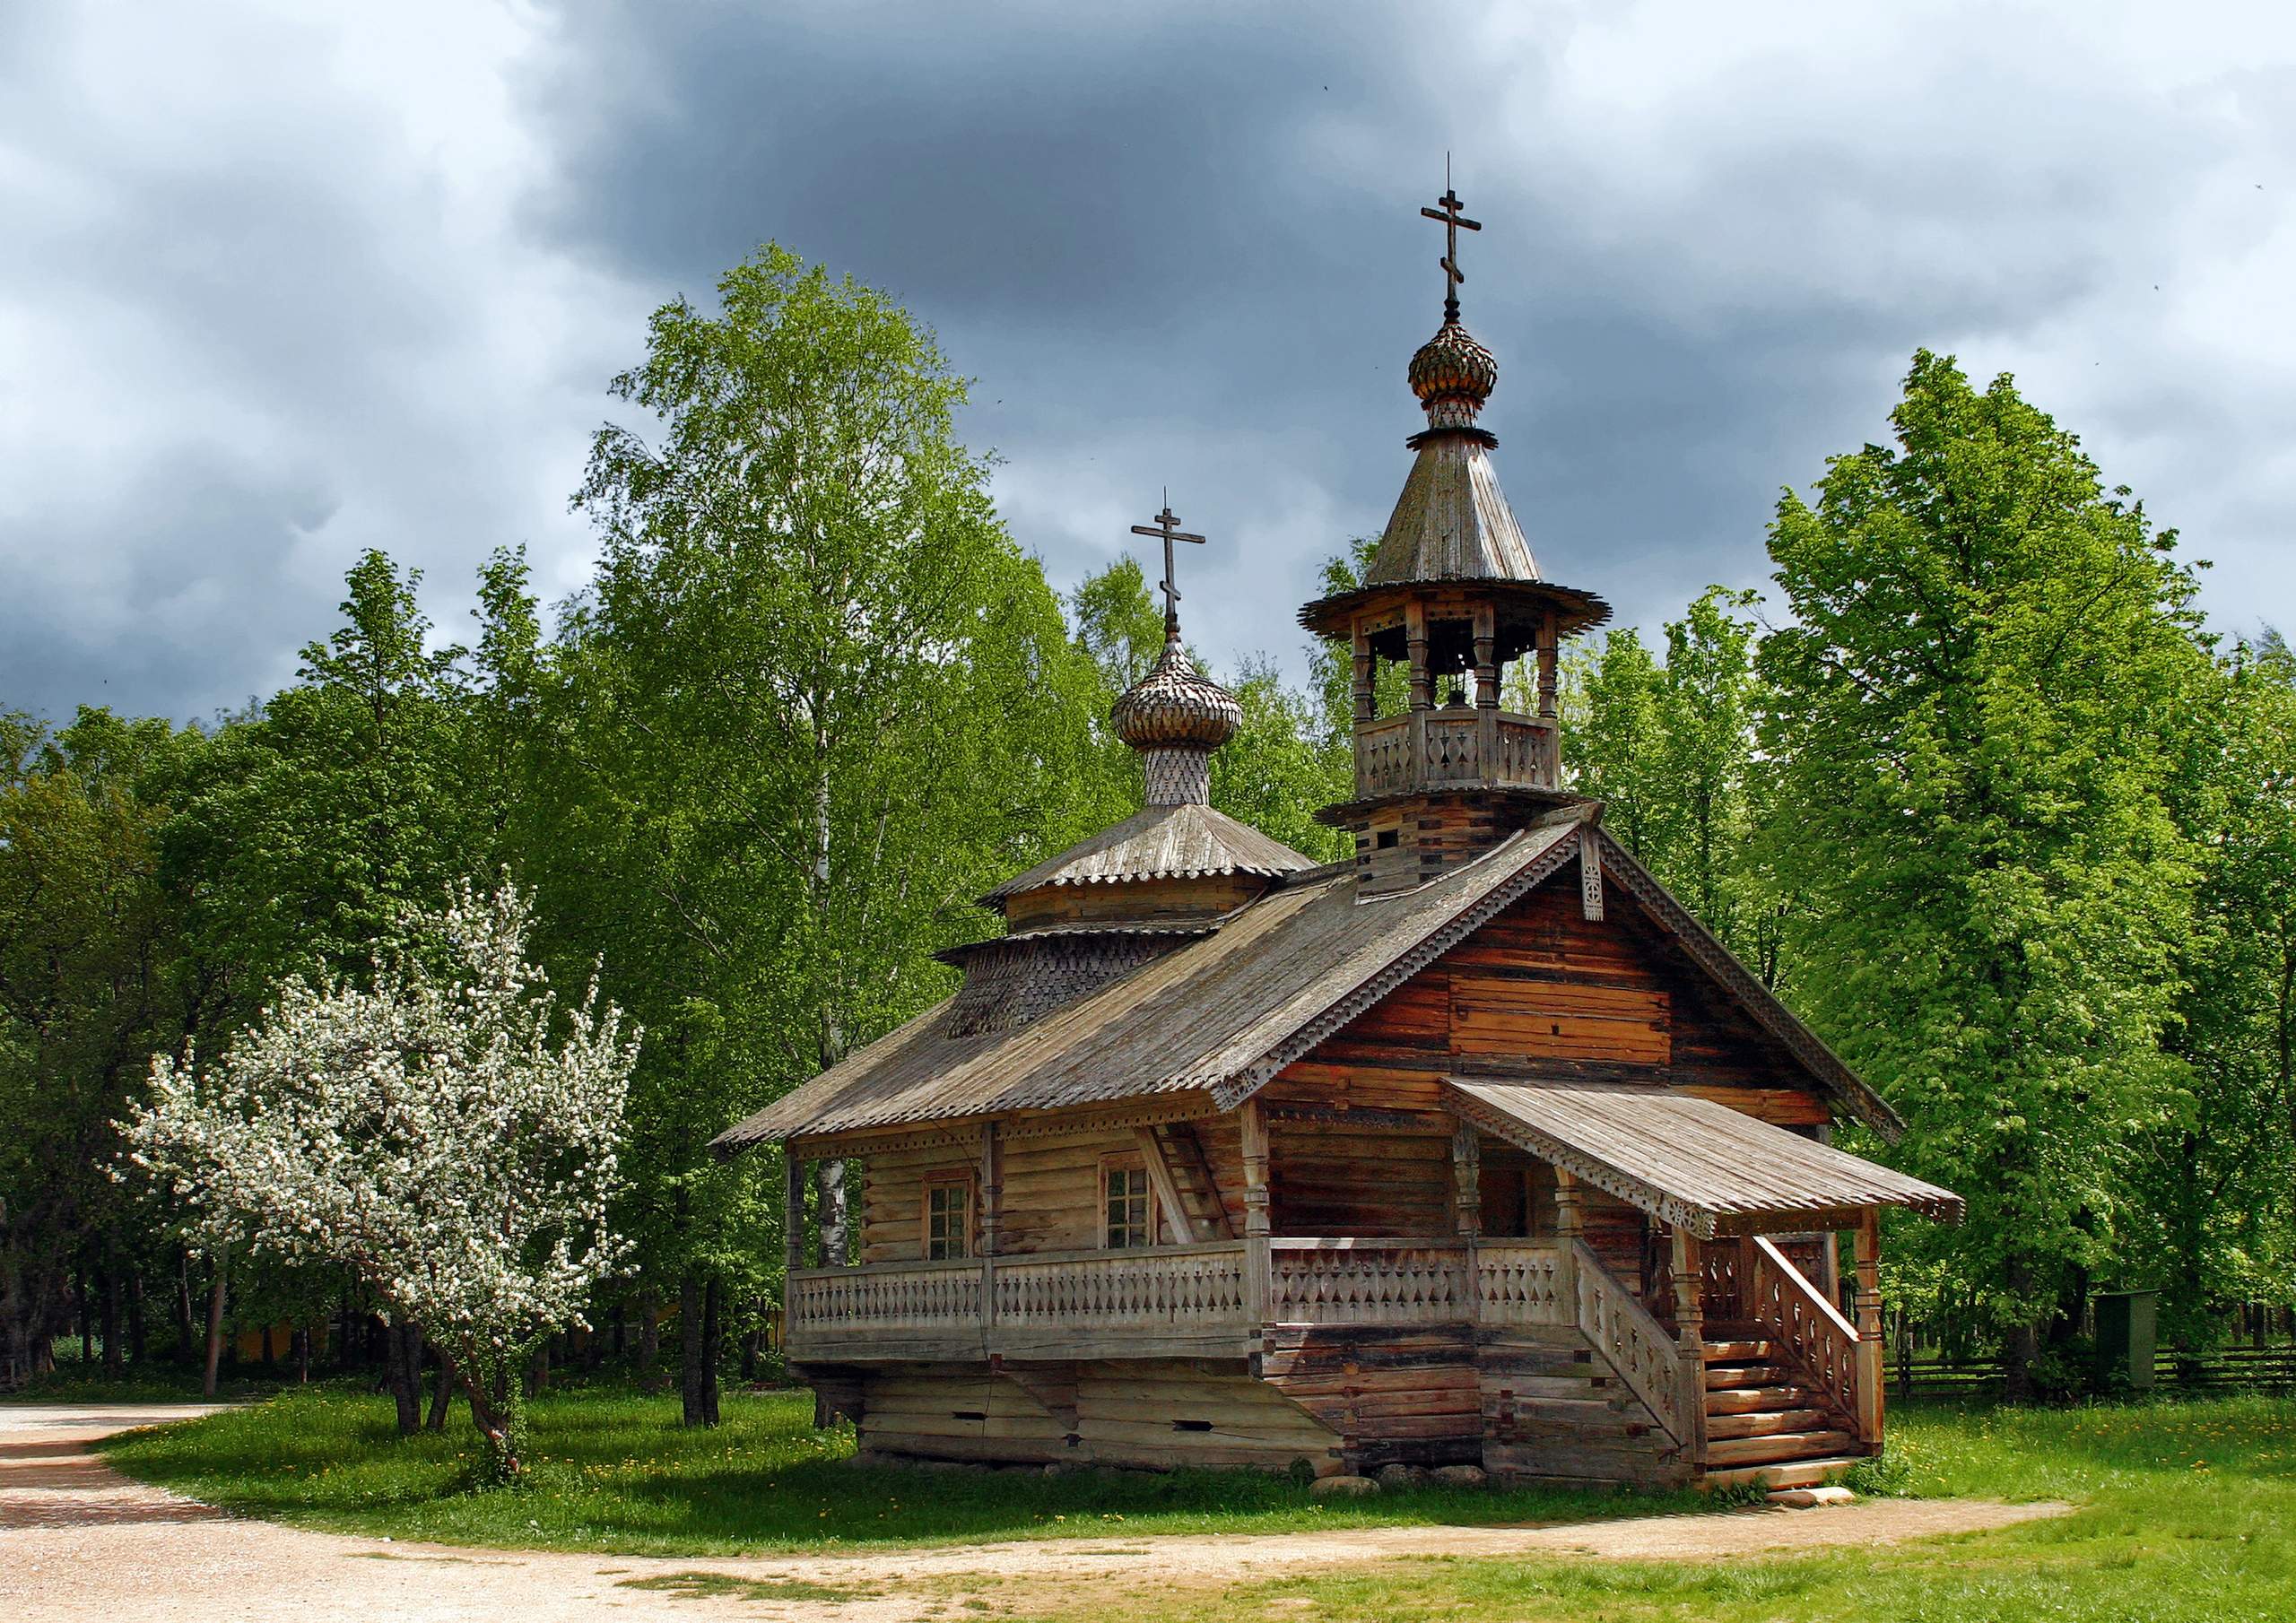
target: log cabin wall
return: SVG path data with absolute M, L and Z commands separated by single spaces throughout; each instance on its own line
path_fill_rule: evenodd
M 1176 1467 L 1288 1469 L 1298 1460 L 1321 1476 L 1343 1468 L 1338 1438 L 1311 1414 L 1246 1371 L 1239 1360 L 1228 1368 L 1176 1360 L 1077 1360 L 991 1373 L 985 1365 L 900 1365 L 861 1372 L 857 1378 L 858 1439 L 865 1449 L 916 1458 Z
M 1100 1249 L 1104 1241 L 1101 1179 L 1105 1165 L 1141 1165 L 1143 1151 L 1131 1129 L 1102 1129 L 1013 1138 L 1003 1144 L 999 1249 L 1004 1254 Z M 862 1260 L 865 1264 L 920 1260 L 924 1204 L 927 1185 L 943 1178 L 966 1180 L 978 1191 L 978 1150 L 957 1145 L 889 1150 L 863 1156 Z M 1158 1243 L 1170 1243 L 1176 1238 L 1160 1212 Z M 1234 1177 L 1240 1212 L 1240 1170 Z
M 1639 904 L 1620 887 L 1609 890 L 1605 920 L 1585 919 L 1573 867 L 1555 876 L 1274 1078 L 1263 1094 L 1271 1109 L 1347 1109 L 1441 1118 L 1441 1078 L 1460 1065 L 1525 1070 L 1558 1080 L 1661 1081 L 1781 1126 L 1808 1129 L 1831 1122 L 1831 1109 L 1788 1052 L 1732 1002 L 1642 916 Z

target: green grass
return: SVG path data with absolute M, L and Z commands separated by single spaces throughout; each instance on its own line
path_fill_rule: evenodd
M 849 1438 L 812 1432 L 803 1394 L 728 1395 L 726 1426 L 708 1434 L 677 1428 L 674 1400 L 612 1392 L 554 1394 L 534 1404 L 534 1484 L 519 1492 L 466 1492 L 460 1486 L 478 1453 L 462 1420 L 446 1437 L 396 1438 L 387 1402 L 337 1386 L 288 1393 L 268 1403 L 111 1441 L 108 1455 L 129 1473 L 243 1511 L 312 1526 L 461 1543 L 695 1556 L 874 1548 L 971 1540 L 1552 1521 L 1691 1508 L 1692 1497 L 1424 1490 L 1326 1506 L 1284 1479 L 1211 1471 L 1165 1476 L 931 1473 L 848 1466 Z M 2043 1411 L 1908 1405 L 1892 1415 L 1893 1485 L 1916 1494 L 2071 1500 L 2077 1514 L 1999 1531 L 1897 1546 L 1700 1563 L 1433 1558 L 1193 1593 L 1151 1589 L 1120 1597 L 1129 1623 L 1235 1623 L 1283 1614 L 1329 1623 L 1448 1623 L 1451 1621 L 1787 1623 L 1836 1618 L 1864 1623 L 2246 1623 L 2296 1618 L 2296 1402 L 2251 1397 Z M 683 1593 L 718 1593 L 711 1575 L 676 1574 L 659 1581 Z M 737 1599 L 807 1599 L 744 1588 Z M 1015 1592 L 996 1610 L 1031 1604 Z
M 850 1434 L 813 1431 L 810 1393 L 726 1394 L 723 1425 L 710 1432 L 680 1429 L 676 1399 L 612 1391 L 554 1393 L 531 1403 L 530 1485 L 512 1492 L 466 1490 L 480 1449 L 459 1406 L 446 1435 L 398 1438 L 388 1402 L 345 1386 L 314 1386 L 203 1419 L 124 1435 L 100 1446 L 126 1473 L 233 1510 L 314 1527 L 463 1544 L 695 1556 L 1027 1538 L 1193 1532 L 1276 1532 L 1338 1526 L 1562 1520 L 1692 1506 L 1696 1497 L 1545 1489 L 1500 1493 L 1431 1489 L 1346 1503 L 1316 1501 L 1289 1479 L 1244 1472 L 995 1474 L 852 1467 Z
M 1230 1623 L 1287 1614 L 1326 1623 L 1432 1623 L 1500 1618 L 1510 1623 L 1760 1623 L 1820 1619 L 1887 1623 L 2281 1623 L 2296 1616 L 2296 1404 L 2284 1400 L 2235 1399 L 2041 1411 L 1910 1408 L 1892 1417 L 1892 1446 L 1913 1493 L 2068 1499 L 2083 1507 L 2075 1515 L 1978 1534 L 1789 1557 L 1752 1557 L 1721 1563 L 1435 1559 L 1256 1584 L 1167 1602 L 1126 1603 L 1127 1623 Z

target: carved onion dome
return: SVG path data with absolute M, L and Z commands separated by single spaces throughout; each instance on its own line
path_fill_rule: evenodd
M 1176 619 L 1168 619 L 1167 641 L 1161 655 L 1149 674 L 1117 699 L 1110 716 L 1117 735 L 1144 756 L 1147 779 L 1146 802 L 1151 807 L 1209 803 L 1209 754 L 1231 738 L 1242 723 L 1241 708 L 1232 694 L 1198 672 L 1182 647 Z
M 1437 334 L 1414 353 L 1408 367 L 1410 386 L 1425 409 L 1431 429 L 1473 429 L 1477 415 L 1495 387 L 1498 369 L 1494 355 L 1465 330 L 1455 316 L 1448 316 Z
M 1169 626 L 1164 651 L 1149 674 L 1117 699 L 1110 716 L 1118 737 L 1137 751 L 1175 747 L 1214 751 L 1231 738 L 1241 724 L 1241 708 L 1232 694 L 1199 673 L 1182 647 L 1177 624 Z

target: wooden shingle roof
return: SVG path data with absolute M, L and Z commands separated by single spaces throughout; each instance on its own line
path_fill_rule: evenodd
M 1021 1028 L 969 1036 L 949 1036 L 944 1002 L 722 1133 L 712 1144 L 721 1152 L 799 1137 L 1197 1092 L 1228 1110 L 1578 856 L 1582 830 L 1598 852 L 1605 874 L 1635 898 L 1677 946 L 1787 1047 L 1833 1098 L 1889 1138 L 1903 1128 L 1885 1104 L 1595 823 L 1600 806 L 1581 802 L 1509 837 L 1485 855 L 1412 890 L 1361 898 L 1346 864 L 1293 873 L 1270 893 L 1217 921 L 1217 929 Z
M 1538 1155 L 1660 1219 L 1701 1237 L 1788 1226 L 1797 1219 L 1881 1205 L 1904 1206 L 1950 1222 L 1961 1219 L 1964 1202 L 1951 1192 L 1757 1119 L 1720 1103 L 1655 1087 L 1497 1082 L 1454 1076 L 1448 1084 L 1452 1106 L 1463 1119 Z
M 1155 879 L 1187 879 L 1233 874 L 1274 878 L 1314 868 L 1312 860 L 1235 819 L 1201 803 L 1151 806 L 996 888 L 984 899 L 993 905 L 1013 896 L 1048 886 L 1086 885 Z
M 1302 1037 L 1345 1021 L 1572 857 L 1579 810 L 1552 825 L 1521 831 L 1476 861 L 1413 891 L 1360 902 L 1347 866 L 1309 872 L 1226 918 L 1216 933 L 1150 962 L 1119 980 L 1019 1029 L 972 1037 L 945 1036 L 940 1004 L 721 1134 L 714 1146 L 723 1151 L 787 1138 L 1231 1087 L 1249 1090 L 1289 1061 Z

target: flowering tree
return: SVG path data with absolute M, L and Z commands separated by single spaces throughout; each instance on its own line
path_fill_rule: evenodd
M 379 959 L 370 985 L 290 979 L 257 1024 L 236 1037 L 220 1065 L 157 1057 L 151 1097 L 122 1123 L 133 1160 L 169 1185 L 208 1222 L 288 1261 L 333 1261 L 359 1273 L 394 1321 L 419 1325 L 467 1396 L 499 1480 L 519 1475 L 522 1428 L 517 1370 L 541 1337 L 580 1319 L 588 1289 L 625 1250 L 606 1222 L 637 1038 L 623 1039 L 620 1010 L 598 1004 L 595 982 L 555 1043 L 558 1002 L 524 952 L 529 904 L 508 883 L 490 898 L 461 886 L 443 911 L 414 914 L 403 944 Z

